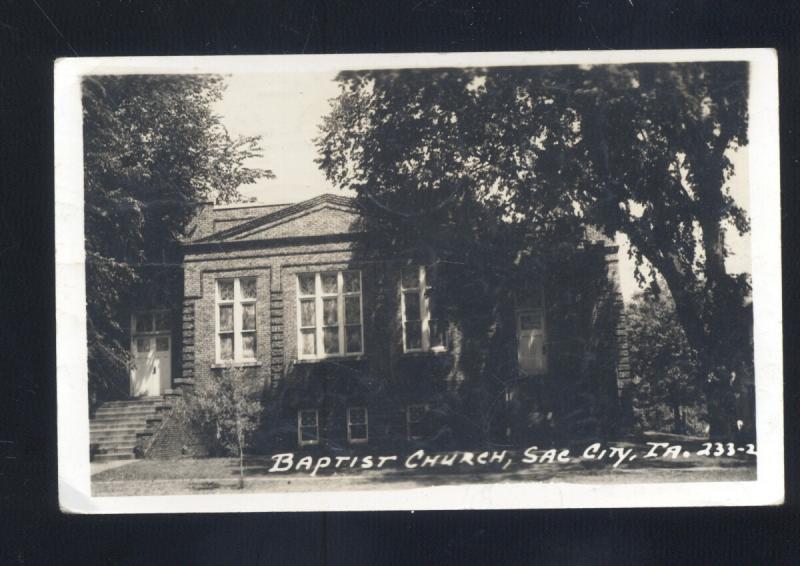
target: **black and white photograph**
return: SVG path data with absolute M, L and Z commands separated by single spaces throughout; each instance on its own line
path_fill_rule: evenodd
M 776 59 L 770 50 L 699 51 L 198 57 L 63 59 L 56 62 L 56 244 L 60 501 L 64 511 L 99 513 L 131 512 L 775 505 L 783 500 L 781 308 Z

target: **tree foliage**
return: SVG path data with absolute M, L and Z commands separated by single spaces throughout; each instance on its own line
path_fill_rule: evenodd
M 600 66 L 485 68 L 344 72 L 338 76 L 341 89 L 321 127 L 317 142 L 320 168 L 337 187 L 355 189 L 364 205 L 378 212 L 382 227 L 403 226 L 394 233 L 412 234 L 420 241 L 482 248 L 484 257 L 510 258 L 509 269 L 526 257 L 564 253 L 588 225 L 599 227 L 607 236 L 624 233 L 631 242 L 639 281 L 657 290 L 658 273 L 665 281 L 698 366 L 698 382 L 708 393 L 713 429 L 723 434 L 733 421 L 729 390 L 734 352 L 747 350 L 747 278 L 726 273 L 724 231 L 731 226 L 743 233 L 749 229 L 746 213 L 732 200 L 728 183 L 734 171 L 729 152 L 747 144 L 748 69 L 745 63 L 723 62 Z
M 687 411 L 697 416 L 703 413 L 703 392 L 697 387 L 697 367 L 683 329 L 677 319 L 674 303 L 669 296 L 646 292 L 637 294 L 627 309 L 631 373 L 637 385 L 636 402 L 645 428 L 658 430 L 663 427 L 661 413 L 664 408 L 670 413 L 671 430 L 662 431 L 684 434 L 701 430 L 688 430 L 686 417 Z
M 244 455 L 250 443 L 252 433 L 258 428 L 263 406 L 261 402 L 262 382 L 254 377 L 253 373 L 244 368 L 230 366 L 221 371 L 212 372 L 210 379 L 200 381 L 188 396 L 183 417 L 196 430 L 212 441 L 219 449 L 235 455 L 238 459 L 240 476 L 239 487 L 243 487 L 244 469 Z
M 238 187 L 272 175 L 269 171 L 248 167 L 247 160 L 260 154 L 258 137 L 231 137 L 212 107 L 222 97 L 225 86 L 223 77 L 211 75 L 118 75 L 85 77 L 83 91 L 87 312 L 90 383 L 96 393 L 114 386 L 111 376 L 120 374 L 127 367 L 129 347 L 124 339 L 131 309 L 135 303 L 173 304 L 179 299 L 180 267 L 176 262 L 178 241 L 200 202 L 215 198 L 225 202 L 238 199 Z M 161 293 L 161 297 L 142 298 L 145 288 L 152 294 Z

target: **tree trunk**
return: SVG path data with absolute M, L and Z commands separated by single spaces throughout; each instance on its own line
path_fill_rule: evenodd
M 681 405 L 677 402 L 672 402 L 673 419 L 674 421 L 673 426 L 673 430 L 675 434 L 679 434 L 681 435 L 686 434 L 686 429 L 685 425 L 683 412 L 681 410 Z
M 696 353 L 698 367 L 697 378 L 699 387 L 704 391 L 707 405 L 710 437 L 725 440 L 729 440 L 736 420 L 735 398 L 730 378 L 733 351 L 740 345 L 733 340 L 741 338 L 743 330 L 737 327 L 734 311 L 742 308 L 741 301 L 732 291 L 729 278 L 724 269 L 724 258 L 719 257 L 720 249 L 718 239 L 712 235 L 707 240 L 706 252 L 712 256 L 708 263 L 712 266 L 709 277 L 714 279 L 705 282 L 704 290 L 691 292 L 686 275 L 680 272 L 674 261 L 660 261 L 654 264 L 665 279 L 676 306 L 676 312 L 689 344 Z M 708 313 L 708 305 L 704 308 L 705 302 L 710 302 L 712 312 Z
M 708 376 L 703 388 L 705 393 L 707 406 L 709 427 L 709 438 L 715 440 L 730 441 L 734 432 L 737 412 L 734 391 L 730 382 L 731 372 L 723 366 L 718 366 L 713 369 L 707 369 L 703 374 Z
M 244 484 L 244 475 L 243 454 L 244 444 L 241 423 L 237 418 L 237 442 L 239 450 L 239 477 L 238 488 L 243 490 Z

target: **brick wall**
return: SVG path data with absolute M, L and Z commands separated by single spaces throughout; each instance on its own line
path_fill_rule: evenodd
M 183 399 L 174 399 L 172 408 L 162 415 L 163 420 L 161 424 L 154 432 L 148 444 L 144 449 L 145 457 L 153 459 L 170 459 L 178 457 L 200 457 L 208 455 L 207 443 L 190 429 L 181 417 Z
M 349 394 L 354 403 L 370 402 L 370 441 L 405 431 L 405 405 L 433 400 L 451 406 L 464 378 L 463 360 L 475 354 L 475 343 L 463 344 L 461 330 L 450 326 L 450 351 L 445 355 L 408 356 L 402 350 L 399 286 L 401 258 L 365 258 L 357 237 L 343 241 L 318 240 L 310 245 L 297 237 L 355 233 L 360 225 L 351 208 L 323 203 L 317 208 L 261 228 L 242 235 L 252 239 L 265 238 L 263 245 L 251 246 L 221 244 L 186 248 L 182 329 L 182 379 L 199 383 L 216 371 L 215 285 L 218 278 L 257 277 L 257 364 L 252 370 L 267 384 L 266 398 L 278 402 L 262 436 L 280 436 L 289 448 L 296 444 L 296 408 L 340 391 L 344 392 L 325 416 L 336 442 L 346 442 L 346 408 Z M 354 269 L 361 270 L 365 356 L 362 360 L 328 363 L 298 362 L 297 296 L 296 277 L 298 273 Z M 596 377 L 616 400 L 616 391 L 628 387 L 627 347 L 624 314 L 620 298 L 615 247 L 602 237 L 588 246 L 601 257 L 610 285 L 599 294 L 594 309 L 610 308 L 609 345 L 603 344 L 604 354 L 613 357 L 610 382 L 605 374 Z M 153 456 L 170 454 L 187 444 L 177 421 L 164 423 L 161 440 L 153 446 Z M 209 209 L 200 212 L 196 240 L 212 232 L 214 219 L 236 220 L 236 213 Z M 505 350 L 514 358 L 517 348 L 513 343 Z M 569 355 L 575 360 L 588 354 L 577 351 Z M 588 282 L 594 275 L 585 274 Z
M 250 205 L 220 208 L 215 208 L 213 212 L 213 232 L 217 232 L 228 229 L 248 221 L 282 209 L 288 205 L 262 205 L 254 206 Z

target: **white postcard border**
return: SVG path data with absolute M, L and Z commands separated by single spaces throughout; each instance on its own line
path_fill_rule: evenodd
M 639 51 L 398 54 L 94 58 L 57 60 L 55 67 L 55 188 L 57 374 L 59 500 L 62 511 L 77 513 L 160 513 L 283 511 L 658 507 L 780 505 L 784 496 L 782 323 L 777 54 L 769 49 Z M 757 477 L 756 481 L 635 484 L 576 484 L 550 483 L 484 484 L 383 490 L 289 493 L 254 493 L 223 495 L 92 497 L 90 481 L 84 242 L 81 76 L 95 74 L 174 73 L 286 73 L 349 69 L 465 66 L 587 64 L 698 61 L 747 61 L 751 62 L 749 147 L 752 237 L 757 439 Z

